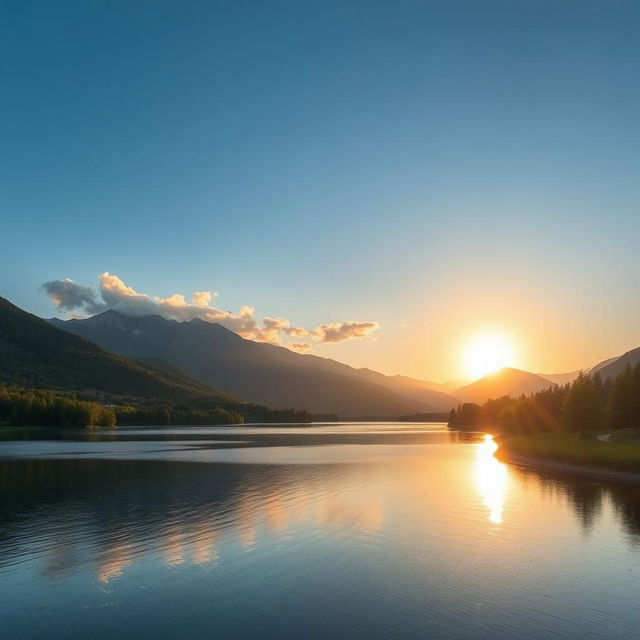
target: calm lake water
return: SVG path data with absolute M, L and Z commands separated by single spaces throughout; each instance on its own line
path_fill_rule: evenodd
M 111 432 L 30 432 L 29 437 L 4 429 L 0 449 L 0 638 L 454 638 L 640 638 L 640 491 L 639 487 L 534 472 L 498 462 L 492 455 L 495 444 L 481 436 L 449 432 L 443 425 L 379 424 L 128 429 Z

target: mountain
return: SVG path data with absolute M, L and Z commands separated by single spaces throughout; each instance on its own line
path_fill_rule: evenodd
M 49 320 L 54 325 L 98 343 L 109 351 L 133 358 L 159 358 L 203 382 L 247 400 L 276 408 L 290 407 L 306 409 L 316 414 L 333 413 L 343 417 L 396 417 L 403 414 L 448 409 L 456 403 L 452 397 L 425 389 L 421 393 L 375 372 L 367 373 L 336 361 L 308 354 L 299 354 L 280 346 L 247 340 L 217 324 L 195 319 L 188 322 L 179 322 L 156 316 L 133 317 L 111 310 L 86 319 Z M 403 393 L 397 392 L 402 385 Z
M 455 390 L 471 382 L 470 380 L 451 380 L 446 382 L 438 383 L 429 381 L 423 383 L 433 390 L 448 394 L 453 394 Z
M 567 383 L 573 382 L 578 376 L 580 372 L 579 370 L 571 372 L 556 374 L 546 374 L 542 373 L 536 374 L 541 377 L 553 383 L 561 386 Z
M 482 378 L 455 391 L 456 397 L 462 402 L 472 402 L 480 404 L 491 398 L 495 399 L 507 395 L 513 397 L 517 397 L 523 394 L 529 395 L 549 387 L 553 384 L 539 375 L 513 368 L 504 368 L 489 374 Z
M 629 351 L 622 355 L 609 358 L 602 361 L 588 370 L 589 375 L 600 372 L 602 378 L 614 378 L 625 369 L 627 362 L 633 366 L 640 361 L 640 347 Z M 580 370 L 568 373 L 560 374 L 538 374 L 542 377 L 556 384 L 561 385 L 571 382 L 578 377 Z
M 609 378 L 613 379 L 623 372 L 627 364 L 630 364 L 632 367 L 636 365 L 640 362 L 640 347 L 626 352 L 621 356 L 608 360 L 593 368 L 590 373 L 599 372 L 603 380 Z
M 190 378 L 179 371 L 162 371 L 147 364 L 109 353 L 99 346 L 82 338 L 57 328 L 50 323 L 22 310 L 0 296 L 0 382 L 30 386 L 79 391 L 92 389 L 119 395 L 126 395 L 142 398 L 160 398 L 177 401 L 183 401 L 190 398 L 218 398 L 225 401 L 234 400 L 230 396 Z
M 615 356 L 602 361 L 587 371 L 590 375 L 601 371 L 609 365 L 617 361 L 621 356 Z
M 406 398 L 422 402 L 426 402 L 437 410 L 445 410 L 452 407 L 452 403 L 456 400 L 449 394 L 432 388 L 439 383 L 428 382 L 401 375 L 388 376 L 376 371 L 366 368 L 355 370 L 358 376 L 362 378 L 383 386 L 397 394 Z

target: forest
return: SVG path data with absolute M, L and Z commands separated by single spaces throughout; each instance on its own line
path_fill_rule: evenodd
M 38 426 L 72 428 L 130 426 L 201 425 L 240 424 L 247 422 L 295 422 L 306 423 L 311 422 L 311 415 L 304 410 L 286 409 L 275 410 L 260 405 L 245 403 L 214 404 L 210 401 L 193 404 L 178 404 L 156 400 L 142 402 L 138 404 L 112 404 L 106 405 L 72 393 L 12 386 L 0 386 L 0 424 L 12 426 Z
M 73 395 L 60 395 L 48 390 L 27 389 L 18 387 L 0 387 L 0 422 L 13 426 L 46 426 L 72 428 L 95 427 L 112 427 L 116 425 L 116 413 L 113 408 L 103 406 L 95 402 L 79 400 Z
M 628 364 L 623 372 L 613 380 L 609 378 L 602 380 L 598 373 L 591 375 L 583 372 L 571 383 L 561 386 L 556 385 L 534 394 L 517 398 L 504 397 L 489 400 L 482 405 L 465 402 L 449 413 L 449 427 L 464 429 L 479 429 L 507 434 L 524 434 L 546 432 L 576 432 L 582 435 L 604 429 L 611 430 L 631 428 L 640 430 L 640 362 L 634 367 Z

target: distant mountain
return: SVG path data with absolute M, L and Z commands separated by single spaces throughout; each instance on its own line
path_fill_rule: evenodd
M 552 382 L 536 374 L 512 368 L 504 368 L 491 373 L 476 381 L 460 388 L 455 391 L 455 396 L 462 402 L 472 402 L 480 404 L 491 398 L 495 399 L 507 395 L 515 398 L 523 394 L 528 395 L 550 387 Z
M 621 356 L 615 356 L 602 361 L 587 371 L 590 375 L 601 371 L 608 366 L 613 363 L 617 361 Z
M 640 348 L 626 352 L 624 355 L 612 357 L 602 361 L 588 370 L 587 373 L 592 374 L 599 372 L 603 378 L 609 377 L 614 378 L 625 369 L 627 361 L 633 366 L 640 361 Z M 577 378 L 580 371 L 574 371 L 569 373 L 557 374 L 546 374 L 542 373 L 538 375 L 556 384 L 562 385 L 571 382 Z
M 119 395 L 127 395 L 139 398 L 160 398 L 168 400 L 181 401 L 192 398 L 216 398 L 226 401 L 234 400 L 230 396 L 190 378 L 180 371 L 162 371 L 148 364 L 109 353 L 96 344 L 55 327 L 50 323 L 22 310 L 4 298 L 0 298 L 0 383 L 7 383 L 74 391 L 97 390 Z
M 580 372 L 579 370 L 571 372 L 556 374 L 543 374 L 545 373 L 536 374 L 553 383 L 561 386 L 574 381 L 578 376 Z
M 189 322 L 179 322 L 158 316 L 130 317 L 112 310 L 86 319 L 62 321 L 57 319 L 49 320 L 54 325 L 98 343 L 110 351 L 134 358 L 160 358 L 204 383 L 214 386 L 244 399 L 274 408 L 301 408 L 316 413 L 335 413 L 342 417 L 396 417 L 407 413 L 430 412 L 449 408 L 456 403 L 452 397 L 425 389 L 419 393 L 408 384 L 400 384 L 390 376 L 356 369 L 336 361 L 308 354 L 302 355 L 280 346 L 247 340 L 217 324 L 196 319 Z
M 424 382 L 428 387 L 433 390 L 448 394 L 453 394 L 455 390 L 471 382 L 470 380 L 452 380 L 441 383 L 429 382 Z
M 439 410 L 445 410 L 452 407 L 452 403 L 456 401 L 451 395 L 438 390 L 434 390 L 435 383 L 423 381 L 406 376 L 398 375 L 388 376 L 373 370 L 365 368 L 355 370 L 357 374 L 364 379 L 371 381 L 384 387 L 403 397 L 421 402 L 425 402 Z
M 599 371 L 600 374 L 603 380 L 609 378 L 613 379 L 623 372 L 627 364 L 629 364 L 633 367 L 637 365 L 640 361 L 640 348 L 636 348 L 625 353 L 622 356 L 608 360 L 598 366 L 591 370 L 591 372 Z

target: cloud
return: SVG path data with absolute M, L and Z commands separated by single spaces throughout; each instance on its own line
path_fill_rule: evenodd
M 268 317 L 263 318 L 263 324 L 262 328 L 257 330 L 256 337 L 259 341 L 268 342 L 277 342 L 281 332 L 286 330 L 289 326 L 289 322 L 284 318 L 278 317 L 274 318 Z
M 311 344 L 307 343 L 291 343 L 286 346 L 290 349 L 298 352 L 303 353 L 309 352 L 313 350 Z
M 59 310 L 63 310 L 72 311 L 76 309 L 82 309 L 91 314 L 101 313 L 107 309 L 106 305 L 102 304 L 97 301 L 95 292 L 89 287 L 82 286 L 69 279 L 50 281 L 43 283 L 42 288 L 49 296 Z
M 204 307 L 209 306 L 211 301 L 217 294 L 207 291 L 195 291 L 192 297 L 192 301 L 194 305 Z
M 308 330 L 301 327 L 288 327 L 283 330 L 291 337 L 303 337 L 309 335 L 310 332 Z
M 313 339 L 320 342 L 329 343 L 338 343 L 354 339 L 368 337 L 379 328 L 378 322 L 364 322 L 346 321 L 348 322 L 323 324 L 318 327 L 311 332 Z
M 305 342 L 288 342 L 288 339 L 310 336 L 317 343 L 338 343 L 369 336 L 380 326 L 375 322 L 348 322 L 324 324 L 310 330 L 300 326 L 291 326 L 288 320 L 282 317 L 264 317 L 261 323 L 256 320 L 254 307 L 244 306 L 236 313 L 219 309 L 211 304 L 217 294 L 209 291 L 195 291 L 191 298 L 191 303 L 187 302 L 184 295 L 174 294 L 165 298 L 141 293 L 129 286 L 118 276 L 105 272 L 99 276 L 98 290 L 78 284 L 70 279 L 49 281 L 42 285 L 43 290 L 47 293 L 59 311 L 80 312 L 91 315 L 111 309 L 130 316 L 160 315 L 165 318 L 181 321 L 188 321 L 198 318 L 205 321 L 218 323 L 245 338 L 257 341 L 283 345 L 300 352 L 311 351 L 311 345 Z

